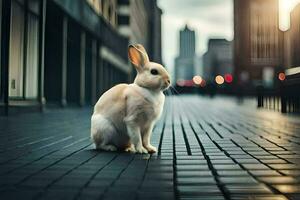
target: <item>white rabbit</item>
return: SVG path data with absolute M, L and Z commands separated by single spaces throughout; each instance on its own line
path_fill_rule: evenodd
M 154 62 L 150 62 L 147 53 L 142 45 L 137 44 L 135 45 L 130 45 L 128 49 L 129 58 L 131 62 L 137 70 L 137 75 L 133 84 L 120 84 L 115 86 L 103 94 L 95 105 L 93 114 L 91 118 L 91 137 L 97 149 L 101 149 L 110 151 L 123 150 L 135 153 L 153 153 L 158 150 L 150 144 L 150 139 L 154 125 L 162 113 L 165 97 L 163 93 L 170 85 L 170 76 L 163 66 Z

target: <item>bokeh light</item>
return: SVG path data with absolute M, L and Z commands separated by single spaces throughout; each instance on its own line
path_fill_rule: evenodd
M 233 79 L 232 75 L 230 74 L 225 74 L 224 78 L 225 76 L 225 82 L 230 83 L 232 83 Z
M 279 0 L 279 26 L 280 30 L 285 31 L 287 31 L 290 27 L 290 13 L 297 4 L 300 3 L 300 0 Z
M 206 82 L 203 78 L 202 81 L 200 85 L 201 87 L 205 87 L 206 86 Z
M 184 82 L 184 86 L 189 87 L 195 86 L 194 85 L 194 84 L 193 80 L 185 80 Z
M 219 75 L 215 77 L 215 82 L 220 85 L 224 83 L 224 78 L 220 75 Z
M 203 80 L 201 76 L 197 75 L 193 77 L 193 81 L 196 85 L 200 85 L 202 81 Z
M 285 75 L 286 74 L 282 72 L 278 74 L 278 78 L 280 81 L 284 81 L 286 77 Z
M 181 79 L 178 79 L 176 82 L 177 85 L 183 87 L 185 83 L 185 81 Z

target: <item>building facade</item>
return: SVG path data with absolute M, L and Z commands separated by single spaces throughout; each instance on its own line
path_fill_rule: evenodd
M 279 15 L 278 0 L 234 0 L 234 53 L 235 77 L 237 81 L 246 81 L 253 84 L 267 83 L 272 85 L 273 78 L 276 71 L 280 70 L 282 66 L 283 60 L 282 52 L 283 48 L 282 43 L 282 33 L 279 29 Z
M 103 18 L 115 28 L 117 28 L 118 24 L 118 11 L 117 13 L 118 5 L 117 0 L 87 0 L 87 1 L 91 6 L 97 14 L 103 16 Z
M 13 112 L 15 108 L 38 109 L 42 110 L 45 105 L 93 105 L 104 91 L 116 84 L 122 82 L 128 82 L 132 69 L 128 62 L 127 49 L 130 39 L 119 32 L 118 19 L 118 0 L 82 0 L 78 1 L 66 0 L 14 0 L 8 1 L 0 0 L 1 39 L 0 76 L 0 114 Z M 148 37 L 141 32 L 138 39 L 147 41 Z
M 157 0 L 146 0 L 145 2 L 146 6 L 146 10 L 148 14 L 148 46 L 147 51 L 151 60 L 158 63 L 162 63 L 162 49 L 161 28 L 161 21 L 162 11 L 157 5 Z
M 208 81 L 214 81 L 215 77 L 218 75 L 224 76 L 226 74 L 232 74 L 234 69 L 233 64 L 233 51 L 232 42 L 228 41 L 225 39 L 209 39 L 208 44 L 208 48 L 207 52 L 203 55 L 202 62 L 203 60 L 202 68 L 203 66 L 202 74 L 204 79 Z
M 300 49 L 300 36 L 299 38 L 300 32 L 300 4 L 298 4 L 292 11 L 290 17 L 290 29 L 283 33 L 284 35 L 284 64 L 285 68 L 289 68 L 298 67 L 300 66 L 300 59 L 299 55 Z
M 180 31 L 179 40 L 179 53 L 178 57 L 175 58 L 175 81 L 180 80 L 191 80 L 195 74 L 195 65 L 196 61 L 195 46 L 195 31 L 190 29 L 187 25 Z
M 118 29 L 119 33 L 128 38 L 130 43 L 138 43 L 143 45 L 147 51 L 149 56 L 150 60 L 160 63 L 162 63 L 161 43 L 161 19 L 162 11 L 157 5 L 157 0 L 118 0 Z M 131 80 L 133 80 L 137 72 L 133 69 L 131 73 Z

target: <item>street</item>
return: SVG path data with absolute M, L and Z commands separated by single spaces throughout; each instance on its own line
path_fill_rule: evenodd
M 232 98 L 217 97 L 213 99 L 194 95 L 185 96 L 169 96 L 166 100 L 164 112 L 160 120 L 156 125 L 152 137 L 152 145 L 158 147 L 158 152 L 154 154 L 133 154 L 122 152 L 113 152 L 95 151 L 89 137 L 92 107 L 56 109 L 49 109 L 42 113 L 26 113 L 5 117 L 0 117 L 0 199 L 144 199 L 211 199 L 215 200 L 224 199 L 300 199 L 300 117 L 296 115 L 284 115 L 279 112 L 262 109 L 258 110 L 255 105 L 248 102 L 239 106 Z

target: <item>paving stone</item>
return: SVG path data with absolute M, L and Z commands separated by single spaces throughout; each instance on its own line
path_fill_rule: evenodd
M 252 169 L 257 170 L 255 169 L 259 170 L 270 169 L 270 168 L 263 164 L 242 164 L 244 168 L 251 170 L 254 170 Z
M 292 177 L 287 176 L 284 176 L 280 177 L 260 177 L 259 180 L 263 181 L 270 184 L 283 184 L 292 183 L 296 183 L 300 182 L 300 181 Z
M 151 192 L 147 191 L 142 191 L 144 190 L 140 191 L 139 191 L 137 195 L 137 199 L 144 200 L 151 200 L 155 199 L 160 200 L 166 200 L 175 199 L 175 197 L 174 192 L 162 191 L 154 191 L 156 192 L 150 191 Z
M 241 177 L 220 177 L 220 181 L 224 184 L 226 185 L 227 184 L 254 184 L 258 183 L 255 179 L 250 176 L 245 176 Z
M 247 200 L 251 199 L 256 200 L 288 200 L 285 196 L 281 195 L 232 195 L 231 198 L 233 200 Z
M 249 175 L 247 171 L 243 170 L 217 170 L 218 175 L 221 176 L 231 176 L 229 177 L 236 176 L 247 176 Z
M 177 171 L 194 171 L 205 170 L 209 170 L 208 166 L 206 165 L 177 165 L 176 167 Z
M 268 194 L 273 192 L 263 184 L 255 185 L 230 185 L 228 184 L 224 186 L 228 192 L 232 194 L 249 194 L 250 196 L 254 194 Z
M 213 165 L 215 169 L 220 170 L 240 170 L 242 169 L 238 164 L 228 165 L 217 164 Z
M 280 170 L 297 169 L 300 169 L 300 166 L 299 165 L 291 164 L 270 164 L 269 166 L 275 169 Z
M 300 170 L 280 170 L 278 171 L 286 175 L 296 176 L 300 176 Z
M 289 184 L 280 184 L 278 185 L 273 185 L 273 187 L 280 191 L 282 193 L 299 193 L 300 195 L 300 186 L 299 184 L 295 185 Z
M 259 177 L 262 176 L 281 176 L 281 174 L 274 170 L 269 169 L 267 170 L 249 170 L 249 172 L 255 176 Z
M 177 177 L 200 177 L 198 178 L 204 177 L 208 177 L 206 176 L 210 177 L 212 176 L 212 172 L 208 170 L 201 170 L 197 171 L 177 171 L 176 174 L 177 172 Z
M 300 194 L 287 194 L 287 197 L 291 200 L 299 200 L 300 198 Z
M 295 116 L 274 115 L 268 111 L 266 115 L 262 115 L 262 110 L 240 108 L 234 104 L 227 105 L 226 100 L 207 99 L 196 96 L 166 97 L 166 105 L 162 117 L 155 127 L 151 141 L 154 146 L 158 147 L 158 153 L 141 155 L 118 152 L 95 151 L 89 138 L 90 118 L 92 108 L 88 107 L 80 109 L 72 108 L 49 110 L 43 114 L 37 113 L 30 113 L 18 116 L 0 117 L 0 140 L 5 142 L 0 143 L 0 199 L 123 199 L 145 200 L 160 199 L 181 199 L 185 200 L 200 199 L 214 200 L 225 199 L 240 199 L 273 200 L 300 199 L 300 137 L 298 133 L 300 129 L 299 118 Z
M 208 195 L 210 196 L 204 195 L 200 195 L 202 196 L 195 195 L 194 197 L 192 196 L 180 196 L 180 200 L 198 200 L 199 198 L 207 200 L 225 200 L 225 197 L 220 195 Z
M 177 188 L 179 193 L 184 196 L 205 195 L 203 196 L 212 194 L 215 195 L 220 195 L 221 193 L 220 189 L 215 185 L 209 186 L 202 186 L 198 185 L 196 186 L 192 186 L 188 185 L 190 186 L 178 186 Z
M 214 178 L 212 177 L 199 177 L 195 176 L 197 177 L 178 177 L 177 180 L 177 185 L 216 185 L 216 182 Z

